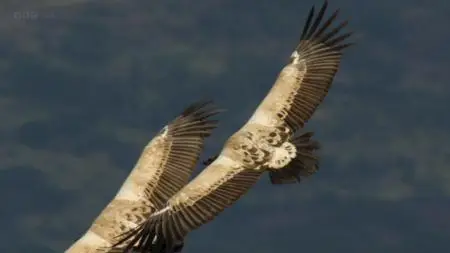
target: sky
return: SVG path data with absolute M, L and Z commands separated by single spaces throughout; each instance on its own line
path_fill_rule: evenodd
M 20 1 L 5 0 L 0 3 L 0 196 L 3 203 L 0 209 L 0 251 L 12 253 L 35 253 L 62 252 L 84 233 L 94 219 L 115 194 L 148 141 L 166 124 L 192 102 L 205 98 L 214 100 L 218 106 L 227 110 L 218 117 L 220 124 L 208 141 L 202 159 L 219 152 L 225 140 L 245 122 L 268 91 L 296 45 L 309 9 L 313 4 L 322 5 L 322 1 L 261 1 L 214 0 L 186 1 L 62 0 Z M 212 222 L 191 233 L 187 238 L 184 253 L 313 252 L 317 253 L 362 252 L 422 253 L 427 251 L 444 252 L 450 250 L 450 119 L 448 111 L 450 107 L 450 33 L 448 29 L 450 6 L 446 0 L 422 1 L 414 0 L 378 1 L 330 0 L 330 11 L 340 7 L 340 20 L 349 19 L 348 31 L 353 31 L 356 45 L 345 51 L 340 68 L 329 94 L 306 127 L 322 145 L 320 171 L 298 185 L 272 186 L 266 176 L 243 198 Z

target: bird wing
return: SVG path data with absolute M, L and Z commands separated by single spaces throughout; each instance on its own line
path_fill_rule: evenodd
M 147 182 L 147 186 L 145 190 L 148 198 L 157 208 L 163 206 L 170 197 L 187 184 L 199 159 L 200 154 L 203 148 L 205 138 L 210 136 L 211 132 L 217 125 L 217 121 L 209 118 L 219 112 L 210 102 L 201 103 L 201 102 L 192 105 L 185 109 L 181 115 L 167 125 L 164 141 L 160 143 L 159 148 L 164 152 L 161 157 L 160 164 L 153 178 Z M 148 157 L 144 154 L 139 161 L 145 164 Z
M 318 106 L 325 97 L 332 83 L 334 77 L 338 69 L 343 49 L 352 44 L 344 42 L 352 33 L 341 33 L 342 29 L 347 25 L 347 21 L 342 22 L 334 28 L 330 27 L 335 23 L 339 10 L 335 11 L 329 18 L 323 21 L 326 8 L 327 8 L 327 1 L 323 4 L 316 17 L 314 11 L 314 5 L 310 11 L 302 32 L 300 42 L 291 56 L 290 61 L 283 69 L 280 73 L 274 85 L 268 94 L 261 103 L 249 121 L 249 123 L 253 123 L 276 127 L 281 126 L 288 126 L 294 131 L 302 127 L 310 118 Z
M 211 120 L 210 117 L 215 115 L 220 111 L 213 106 L 211 102 L 198 102 L 191 105 L 187 108 L 176 118 L 161 130 L 144 149 L 133 170 L 129 177 L 125 182 L 118 194 L 123 195 L 125 200 L 129 191 L 133 192 L 151 202 L 152 206 L 157 209 L 162 208 L 166 201 L 187 183 L 198 161 L 201 152 L 203 148 L 205 138 L 209 136 L 217 124 L 217 120 Z
M 149 216 L 145 222 L 121 236 L 113 248 L 119 245 L 122 252 L 126 252 L 131 249 L 139 249 L 138 252 L 162 252 L 162 249 L 173 247 L 174 243 L 182 240 L 186 234 L 213 219 L 226 208 L 230 206 L 248 191 L 259 179 L 263 171 L 259 171 L 252 169 L 247 169 L 239 163 L 227 156 L 222 152 L 217 159 L 213 162 L 194 179 L 170 199 L 165 207 Z
M 134 168 L 114 198 L 93 222 L 88 232 L 94 233 L 100 240 L 88 240 L 89 246 L 85 240 L 75 243 L 71 248 L 81 247 L 102 248 L 105 242 L 110 242 L 117 236 L 138 224 L 142 223 L 152 212 L 164 206 L 167 200 L 187 183 L 199 158 L 205 139 L 217 125 L 217 121 L 209 119 L 220 111 L 213 106 L 211 102 L 197 102 L 186 108 L 183 112 L 160 131 L 149 143 L 144 149 Z

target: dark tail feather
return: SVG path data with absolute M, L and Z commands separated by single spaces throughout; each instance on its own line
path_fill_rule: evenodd
M 305 178 L 315 173 L 319 168 L 319 158 L 314 152 L 320 148 L 319 142 L 312 140 L 313 132 L 307 132 L 292 138 L 291 141 L 297 148 L 297 156 L 285 167 L 279 170 L 273 171 L 269 171 L 270 180 L 272 184 L 284 184 L 299 183 L 303 177 Z
M 184 246 L 184 242 L 180 242 L 174 245 L 176 246 L 173 247 L 173 251 L 171 252 L 176 253 L 182 252 L 182 250 Z

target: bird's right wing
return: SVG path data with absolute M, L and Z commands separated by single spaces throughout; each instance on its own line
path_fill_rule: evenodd
M 311 117 L 328 92 L 339 66 L 343 50 L 352 44 L 347 42 L 352 33 L 343 33 L 342 30 L 347 24 L 347 20 L 341 23 L 334 28 L 332 26 L 335 22 L 338 15 L 338 10 L 333 13 L 329 18 L 324 19 L 325 12 L 328 4 L 326 0 L 316 16 L 313 6 L 304 26 L 300 41 L 291 56 L 290 61 L 283 69 L 280 73 L 275 83 L 269 92 L 250 119 L 248 124 L 256 124 L 271 127 L 288 127 L 294 132 L 303 126 Z
M 186 234 L 213 219 L 226 208 L 230 206 L 248 191 L 259 179 L 263 171 L 259 171 L 252 169 L 247 169 L 227 156 L 222 154 L 201 173 L 168 201 L 166 207 L 151 215 L 144 223 L 124 234 L 114 247 L 121 245 L 120 249 L 125 252 L 130 249 L 140 249 L 136 252 L 160 252 L 164 248 L 171 248 L 174 243 L 183 239 Z

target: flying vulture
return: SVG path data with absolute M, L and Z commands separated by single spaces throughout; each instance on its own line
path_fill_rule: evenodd
M 174 246 L 182 242 L 188 233 L 213 219 L 247 192 L 258 180 L 264 172 L 269 171 L 273 183 L 290 182 L 304 171 L 315 171 L 316 164 L 307 161 L 314 160 L 314 146 L 309 133 L 298 135 L 297 133 L 311 117 L 328 92 L 339 66 L 343 50 L 352 44 L 346 41 L 352 35 L 341 31 L 347 24 L 347 20 L 334 26 L 339 10 L 335 11 L 327 18 L 323 18 L 328 5 L 326 1 L 315 16 L 314 5 L 309 13 L 298 45 L 292 54 L 288 63 L 281 71 L 274 85 L 246 124 L 228 139 L 219 155 L 196 177 L 169 199 L 163 208 L 150 214 L 136 227 L 119 236 L 112 249 L 116 252 L 130 252 L 153 253 L 172 252 Z
M 220 112 L 211 102 L 197 102 L 187 108 L 176 118 L 162 129 L 148 144 L 144 149 L 134 168 L 129 175 L 114 198 L 94 221 L 88 231 L 65 252 L 70 253 L 88 253 L 109 252 L 114 238 L 143 222 L 148 216 L 157 210 L 163 208 L 166 201 L 187 183 L 198 161 L 205 140 L 217 125 L 217 121 L 210 118 Z M 181 250 L 183 243 L 174 246 L 174 250 Z

